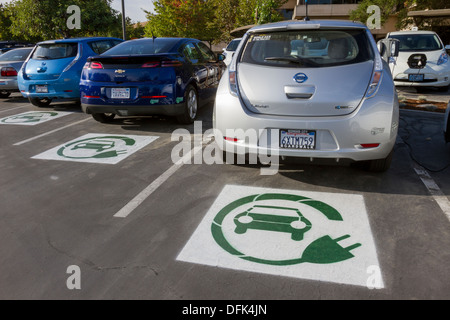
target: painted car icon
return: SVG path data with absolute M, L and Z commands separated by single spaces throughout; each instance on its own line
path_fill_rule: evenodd
M 76 145 L 72 148 L 72 150 L 83 149 L 90 149 L 95 150 L 99 152 L 113 148 L 114 148 L 115 144 L 115 142 L 114 141 L 104 140 L 96 140 L 93 142 L 86 142 L 80 143 Z
M 302 215 L 298 209 L 273 206 L 256 205 L 239 214 L 233 219 L 236 226 L 235 233 L 240 234 L 246 233 L 248 229 L 262 230 L 269 231 L 291 233 L 291 239 L 297 241 L 303 240 L 305 233 L 311 229 L 311 222 Z

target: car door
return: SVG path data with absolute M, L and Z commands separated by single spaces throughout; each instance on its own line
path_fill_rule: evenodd
M 208 71 L 205 64 L 200 52 L 193 42 L 189 42 L 184 45 L 182 49 L 182 53 L 186 60 L 190 62 L 190 66 L 191 70 L 187 76 L 188 78 L 184 80 L 185 84 L 192 78 L 195 79 L 197 86 L 198 90 L 198 94 L 201 99 L 205 99 L 205 90 L 207 89 L 207 85 Z
M 205 66 L 208 73 L 207 74 L 206 87 L 208 92 L 208 96 L 210 95 L 214 95 L 220 81 L 222 74 L 224 70 L 224 64 L 222 61 L 218 61 L 217 56 L 209 49 L 207 45 L 202 42 L 197 42 L 196 44 L 202 56 L 203 62 Z

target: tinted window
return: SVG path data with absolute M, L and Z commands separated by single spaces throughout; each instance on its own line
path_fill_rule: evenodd
M 200 59 L 200 55 L 199 52 L 193 43 L 189 43 L 185 45 L 182 51 L 182 54 L 189 60 L 194 63 L 195 63 Z
M 363 62 L 373 59 L 373 52 L 369 41 L 364 30 L 297 30 L 299 31 L 279 32 L 275 32 L 260 34 L 253 34 L 249 37 L 245 46 L 241 60 L 242 62 L 272 66 L 283 67 L 322 67 L 340 65 Z
M 203 60 L 208 61 L 214 61 L 216 60 L 216 56 L 215 55 L 208 47 L 208 46 L 201 42 L 198 42 L 197 45 L 201 53 Z
M 394 38 L 400 40 L 400 44 L 399 51 L 429 51 L 438 50 L 442 49 L 442 45 L 437 36 L 433 34 L 418 34 L 416 35 L 412 34 L 407 35 L 393 35 L 389 38 Z
M 78 50 L 78 43 L 56 43 L 54 44 L 42 44 L 38 46 L 33 55 L 31 59 L 39 59 L 43 60 L 54 59 L 59 59 L 73 57 L 77 56 Z
M 25 61 L 28 56 L 32 50 L 32 48 L 28 49 L 17 49 L 10 51 L 7 52 L 2 55 L 0 55 L 0 61 Z
M 113 47 L 114 45 L 111 41 L 107 40 L 100 40 L 102 41 L 98 41 L 90 42 L 89 45 L 94 52 L 98 54 L 101 54 Z
M 120 44 L 107 51 L 107 55 L 133 55 L 148 54 L 169 53 L 173 51 L 178 40 L 174 39 L 166 39 L 158 38 L 154 40 L 150 39 L 146 40 L 131 40 Z

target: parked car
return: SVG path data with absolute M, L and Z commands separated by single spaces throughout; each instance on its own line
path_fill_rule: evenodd
M 287 21 L 253 27 L 245 35 L 240 46 L 222 79 L 216 95 L 213 119 L 216 140 L 220 149 L 228 153 L 240 154 L 277 155 L 286 157 L 323 158 L 339 160 L 344 159 L 360 162 L 370 171 L 384 171 L 390 167 L 399 123 L 399 109 L 398 98 L 388 64 L 382 59 L 369 29 L 361 23 L 342 21 Z M 327 55 L 323 55 L 321 49 L 311 51 L 296 47 L 299 38 L 305 43 L 320 43 L 320 48 L 327 48 Z M 250 139 L 252 131 L 257 135 L 257 139 Z
M 39 107 L 49 106 L 53 99 L 64 99 L 80 102 L 80 95 L 79 84 L 82 69 L 88 57 L 102 53 L 107 50 L 124 41 L 116 38 L 99 37 L 94 38 L 77 38 L 46 41 L 38 43 L 29 58 L 24 64 L 18 75 L 18 82 L 19 88 L 23 96 L 29 99 L 32 104 Z
M 203 43 L 197 39 L 174 38 L 159 38 L 151 39 L 145 38 L 125 42 L 109 50 L 103 54 L 89 58 L 83 70 L 80 83 L 82 110 L 100 122 L 110 122 L 116 115 L 123 116 L 136 116 L 161 115 L 176 116 L 180 123 L 192 123 L 195 119 L 199 108 L 214 97 L 220 79 L 225 68 L 222 55 L 217 56 Z
M 0 41 L 0 55 L 13 49 L 20 48 L 29 47 L 33 47 L 36 45 L 28 42 L 8 40 L 10 41 Z
M 387 34 L 387 38 L 394 38 L 399 40 L 399 50 L 400 52 L 395 64 L 391 67 L 394 79 L 395 85 L 400 86 L 429 87 L 433 87 L 437 88 L 441 91 L 447 91 L 450 84 L 450 64 L 448 55 L 442 42 L 437 33 L 430 31 L 401 31 L 397 32 L 392 32 Z
M 236 50 L 242 38 L 238 38 L 231 40 L 227 47 L 223 49 L 223 54 L 225 57 L 224 63 L 228 66 L 230 63 L 234 53 Z
M 450 100 L 449 102 L 446 109 L 444 124 L 444 137 L 446 142 L 450 142 Z
M 24 62 L 27 58 L 31 52 L 33 48 L 22 48 L 18 49 L 14 49 L 9 51 L 4 54 L 0 55 L 0 98 L 5 98 L 9 97 L 12 92 L 19 92 L 17 81 L 17 75 Z

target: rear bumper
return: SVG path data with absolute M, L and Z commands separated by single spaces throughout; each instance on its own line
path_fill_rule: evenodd
M 74 75 L 71 79 L 69 74 L 63 74 L 59 79 L 55 80 L 30 80 L 18 79 L 18 86 L 23 96 L 27 98 L 34 98 L 67 99 L 80 99 L 79 79 Z M 48 92 L 44 93 L 40 93 L 36 92 L 36 85 L 47 86 Z
M 112 113 L 121 116 L 143 116 L 158 115 L 175 116 L 180 115 L 184 113 L 184 104 L 153 105 L 101 105 L 81 103 L 82 111 L 88 114 L 101 113 Z
M 7 91 L 11 92 L 14 91 L 18 92 L 18 86 L 17 79 L 14 79 L 0 78 L 0 91 Z

